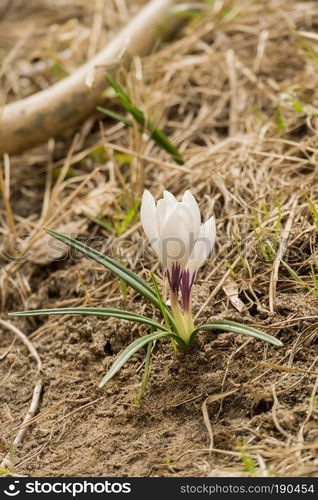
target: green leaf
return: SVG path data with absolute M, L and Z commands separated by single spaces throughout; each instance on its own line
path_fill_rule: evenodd
M 125 300 L 127 300 L 127 284 L 123 279 L 119 279 L 119 288 L 122 295 Z
M 133 105 L 128 95 L 124 91 L 122 87 L 108 74 L 106 74 L 106 78 L 109 84 L 115 91 L 122 105 L 127 112 L 129 112 L 141 127 L 146 129 L 154 141 L 163 149 L 169 153 L 178 164 L 184 164 L 184 159 L 178 150 L 168 138 L 164 132 L 155 127 L 154 123 L 147 119 L 144 114 L 140 109 Z M 131 126 L 132 122 L 122 115 L 117 113 L 111 112 L 114 118 L 125 123 L 126 125 Z M 111 116 L 110 111 L 100 107 L 98 109 L 106 114 L 106 115 Z
M 318 58 L 317 54 L 314 50 L 309 43 L 300 36 L 300 41 L 304 48 L 307 52 L 314 64 L 318 66 Z M 297 30 L 296 33 L 298 34 Z
M 118 161 L 122 164 L 126 164 L 130 165 L 132 161 L 132 156 L 130 155 L 125 154 L 121 153 L 114 153 L 114 155 L 117 161 Z
M 27 316 L 50 315 L 72 314 L 85 315 L 94 315 L 99 316 L 114 317 L 138 323 L 146 324 L 163 331 L 170 331 L 163 325 L 152 319 L 142 315 L 124 310 L 108 308 L 82 307 L 72 307 L 68 308 L 58 308 L 34 310 L 20 311 L 13 313 L 9 313 L 10 316 Z
M 153 282 L 155 290 L 158 300 L 160 309 L 162 314 L 164 318 L 167 329 L 168 329 L 169 325 L 169 319 L 166 313 L 166 307 L 164 302 L 161 296 L 157 282 L 155 277 L 153 273 L 151 273 L 151 278 Z M 172 326 L 176 328 L 175 322 L 174 321 Z
M 311 200 L 309 196 L 305 195 L 305 197 L 309 206 L 309 208 L 314 218 L 315 223 L 317 230 L 318 228 L 318 211 L 315 205 L 312 200 Z
M 157 332 L 145 335 L 137 339 L 133 342 L 126 348 L 122 352 L 117 358 L 99 385 L 100 388 L 104 386 L 120 369 L 130 357 L 134 355 L 139 349 L 150 342 L 169 336 L 172 337 L 179 342 L 181 339 L 172 333 L 167 331 L 168 332 Z
M 296 99 L 295 98 L 292 102 L 292 104 L 296 112 L 301 113 L 303 112 L 303 105 Z
M 100 218 L 95 216 L 88 213 L 84 213 L 85 216 L 97 224 L 110 232 L 115 233 L 115 228 L 111 226 L 111 224 L 107 222 L 108 221 L 104 218 Z
M 94 160 L 102 163 L 106 163 L 108 161 L 109 157 L 109 156 L 106 150 L 105 145 L 98 145 L 85 156 L 84 158 L 90 158 Z M 82 161 L 85 159 L 81 160 Z
M 112 272 L 121 279 L 122 279 L 130 286 L 139 293 L 160 310 L 160 305 L 155 292 L 148 283 L 135 273 L 116 261 L 106 256 L 84 244 L 68 236 L 59 233 L 53 230 L 46 228 L 46 232 L 60 241 L 80 252 L 87 257 L 99 263 Z M 170 322 L 174 323 L 174 322 L 171 310 L 165 305 Z
M 307 283 L 299 277 L 295 271 L 285 262 L 282 260 L 281 259 L 281 263 L 286 270 L 287 270 L 290 275 L 292 279 L 299 283 L 299 284 L 303 286 L 308 290 L 310 291 L 311 289 L 311 287 L 307 285 Z
M 188 17 L 192 18 L 197 16 L 200 17 L 204 17 L 209 11 L 207 7 L 207 6 L 202 5 L 202 3 L 196 2 L 186 3 L 187 2 L 176 5 L 172 8 L 169 15 L 183 17 Z
M 0 468 L 0 474 L 7 474 L 11 475 L 14 474 L 10 471 L 1 467 Z
M 98 106 L 97 109 L 101 112 L 110 117 L 118 121 L 120 121 L 124 123 L 124 124 L 128 126 L 132 126 L 133 125 L 132 121 L 128 119 L 123 115 L 121 114 L 105 108 Z
M 125 232 L 127 228 L 134 218 L 138 209 L 140 205 L 140 200 L 135 200 L 132 205 L 132 206 L 128 211 L 125 216 L 117 232 L 117 236 L 119 236 Z
M 146 389 L 149 380 L 151 369 L 151 356 L 152 352 L 153 340 L 148 343 L 147 349 L 147 353 L 145 363 L 144 373 L 142 381 L 141 386 L 135 398 L 135 402 L 137 406 L 141 406 L 141 401 Z
M 254 328 L 237 322 L 225 320 L 217 320 L 211 323 L 208 323 L 199 327 L 193 331 L 189 342 L 192 342 L 198 332 L 204 330 L 216 330 L 230 332 L 244 335 L 258 339 L 272 344 L 277 346 L 281 346 L 283 345 L 279 340 L 272 336 Z
M 276 108 L 276 122 L 277 130 L 278 132 L 282 132 L 284 131 L 286 126 L 285 123 L 283 116 L 282 110 L 282 106 L 280 102 L 278 102 Z
M 90 247 L 68 236 L 59 233 L 51 229 L 45 228 L 46 232 L 60 241 L 73 248 L 89 258 L 99 263 L 119 277 L 123 279 L 134 289 L 159 308 L 157 297 L 153 289 L 140 277 L 121 264 Z

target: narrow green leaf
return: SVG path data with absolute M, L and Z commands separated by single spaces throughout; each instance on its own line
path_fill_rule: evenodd
M 175 322 L 176 321 L 170 322 L 168 317 L 167 312 L 167 310 L 164 302 L 161 296 L 157 282 L 155 277 L 153 273 L 151 273 L 151 277 L 158 300 L 160 309 L 164 318 L 164 319 L 167 329 L 169 329 L 169 323 L 171 323 L 171 326 L 173 326 L 174 330 L 177 331 L 177 328 Z
M 114 153 L 114 155 L 117 161 L 118 161 L 122 164 L 126 164 L 130 165 L 132 161 L 132 156 L 130 155 L 125 154 L 121 153 Z
M 300 37 L 300 41 L 306 51 L 311 59 L 314 63 L 314 64 L 318 66 L 318 58 L 317 54 L 308 42 L 304 39 Z
M 155 292 L 145 280 L 118 262 L 106 256 L 84 244 L 68 236 L 59 233 L 53 230 L 46 228 L 46 232 L 60 241 L 80 252 L 87 257 L 99 263 L 117 276 L 125 281 L 130 286 L 139 293 L 160 310 L 160 306 Z M 173 321 L 172 311 L 165 305 L 169 320 Z
M 127 284 L 123 279 L 119 279 L 119 288 L 124 299 L 127 300 Z
M 292 102 L 292 104 L 296 112 L 300 113 L 303 112 L 303 105 L 296 99 L 295 98 Z
M 106 74 L 106 78 L 109 84 L 115 91 L 122 105 L 127 112 L 129 112 L 141 127 L 146 129 L 152 138 L 160 147 L 168 152 L 178 164 L 184 164 L 184 159 L 179 151 L 169 139 L 163 131 L 155 127 L 154 123 L 147 119 L 144 114 L 140 109 L 133 105 L 128 95 L 124 91 L 122 87 L 108 74 Z M 130 126 L 133 124 L 122 115 L 112 112 L 113 116 L 123 122 Z M 104 108 L 97 108 L 109 116 L 110 116 L 109 110 L 105 110 Z
M 34 310 L 20 311 L 8 314 L 11 316 L 27 316 L 50 315 L 72 314 L 85 315 L 92 315 L 99 316 L 114 317 L 138 323 L 146 324 L 163 331 L 170 331 L 163 325 L 152 319 L 142 315 L 124 310 L 108 308 L 82 307 L 72 307 L 68 308 L 58 308 Z
M 121 96 L 121 98 L 125 99 L 129 102 L 130 102 L 130 98 L 129 97 L 125 92 L 122 86 L 118 84 L 114 78 L 108 73 L 106 73 L 106 77 L 107 81 L 112 88 L 114 89 L 118 96 Z
M 158 307 L 159 307 L 156 295 L 153 289 L 149 286 L 147 282 L 121 264 L 90 247 L 68 236 L 59 233 L 53 230 L 45 228 L 46 232 L 57 239 L 78 251 L 87 257 L 99 263 L 119 277 L 123 279 L 134 289 L 140 293 L 152 303 Z
M 191 338 L 196 335 L 199 331 L 206 330 L 218 330 L 240 334 L 252 337 L 272 344 L 277 346 L 281 346 L 283 345 L 279 340 L 272 336 L 254 328 L 237 322 L 225 320 L 217 320 L 211 323 L 208 323 L 199 327 L 192 333 Z
M 101 112 L 110 117 L 118 121 L 120 121 L 124 123 L 124 124 L 128 126 L 132 126 L 132 121 L 127 118 L 123 115 L 121 114 L 105 108 L 98 106 L 97 109 Z
M 151 356 L 152 352 L 153 340 L 148 343 L 147 349 L 147 353 L 145 362 L 144 373 L 142 381 L 141 386 L 137 394 L 135 399 L 135 403 L 139 406 L 141 405 L 141 401 L 145 392 L 149 379 L 151 370 Z
M 285 122 L 283 116 L 282 110 L 282 106 L 280 102 L 278 102 L 276 108 L 276 121 L 277 131 L 279 132 L 283 132 L 285 129 Z
M 109 231 L 113 233 L 115 233 L 115 229 L 108 223 L 106 219 L 97 217 L 92 215 L 88 213 L 84 213 L 85 216 L 100 226 Z
M 100 388 L 104 386 L 120 369 L 130 357 L 134 355 L 139 349 L 150 342 L 166 337 L 171 336 L 179 341 L 178 337 L 167 331 L 168 332 L 157 332 L 145 335 L 137 339 L 133 342 L 126 348 L 122 352 L 117 358 L 99 385 Z
M 315 224 L 318 230 L 318 212 L 316 207 L 309 196 L 305 195 L 305 197 L 309 206 L 309 208 L 314 218 Z
M 7 474 L 11 475 L 14 473 L 10 471 L 1 467 L 0 468 L 0 474 Z
M 297 274 L 285 261 L 281 260 L 281 262 L 283 266 L 288 272 L 293 280 L 294 280 L 299 283 L 310 291 L 310 288 Z
M 208 12 L 208 8 L 206 6 L 202 5 L 202 3 L 197 2 L 185 3 L 187 2 L 174 6 L 171 10 L 170 15 L 174 16 L 183 17 L 191 17 L 189 18 L 196 17 L 196 16 L 201 17 L 205 16 Z
M 117 232 L 118 237 L 119 236 L 125 232 L 127 228 L 134 218 L 138 209 L 140 205 L 140 200 L 135 200 L 125 216 Z
M 97 146 L 86 155 L 85 158 L 89 158 L 102 163 L 105 163 L 109 160 L 109 156 L 106 150 L 105 146 L 100 144 L 100 145 Z

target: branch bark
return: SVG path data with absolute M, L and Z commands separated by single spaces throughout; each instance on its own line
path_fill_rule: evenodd
M 33 392 L 31 403 L 25 416 L 18 432 L 12 444 L 13 452 L 22 441 L 27 429 L 27 424 L 33 417 L 37 411 L 39 404 L 43 385 L 42 382 L 42 371 L 43 365 L 37 351 L 26 335 L 13 325 L 7 321 L 0 319 L 0 324 L 3 328 L 7 328 L 17 336 L 26 346 L 31 354 L 37 362 L 37 380 Z M 11 454 L 9 451 L 2 461 L 0 467 L 3 468 L 9 467 L 13 469 L 14 465 L 11 461 Z
M 42 143 L 68 129 L 84 119 L 92 113 L 101 100 L 103 91 L 107 86 L 105 75 L 105 65 L 109 65 L 115 60 L 123 56 L 143 55 L 150 52 L 162 28 L 166 34 L 172 33 L 183 20 L 176 16 L 169 16 L 169 12 L 178 0 L 151 0 L 128 24 L 114 39 L 91 60 L 82 66 L 72 74 L 49 88 L 16 102 L 5 105 L 2 111 L 0 131 L 0 154 L 17 154 L 35 145 Z M 91 85 L 87 84 L 88 79 L 91 80 Z

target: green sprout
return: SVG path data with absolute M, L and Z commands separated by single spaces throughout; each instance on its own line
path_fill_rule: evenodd
M 164 132 L 157 128 L 153 122 L 146 117 L 142 111 L 133 104 L 130 98 L 118 82 L 117 82 L 108 74 L 105 75 L 108 83 L 114 90 L 122 106 L 133 118 L 139 125 L 143 131 L 147 132 L 151 138 L 155 141 L 157 145 L 169 153 L 175 161 L 177 163 L 181 165 L 185 163 L 181 154 L 168 138 Z M 108 116 L 116 120 L 121 122 L 130 127 L 133 126 L 133 121 L 121 114 L 99 106 L 97 109 Z

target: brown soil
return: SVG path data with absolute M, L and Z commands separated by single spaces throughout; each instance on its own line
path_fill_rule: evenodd
M 29 426 L 21 444 L 14 450 L 11 444 L 29 407 L 37 377 L 36 366 L 26 347 L 6 327 L 0 327 L 2 454 L 13 453 L 14 474 L 37 476 L 314 476 L 318 474 L 317 338 L 317 288 L 311 273 L 317 258 L 317 220 L 312 205 L 317 207 L 317 69 L 314 55 L 318 42 L 304 35 L 300 41 L 293 28 L 309 33 L 318 23 L 315 2 L 275 1 L 261 3 L 245 1 L 239 3 L 223 1 L 203 18 L 194 18 L 177 39 L 159 48 L 157 53 L 137 61 L 130 74 L 121 71 L 118 75 L 131 89 L 136 103 L 151 114 L 186 156 L 185 171 L 172 163 L 166 153 L 136 131 L 105 120 L 106 135 L 101 138 L 98 124 L 92 120 L 79 129 L 81 137 L 71 155 L 72 170 L 60 171 L 73 139 L 73 134 L 10 159 L 11 173 L 10 195 L 13 223 L 5 203 L 0 208 L 2 251 L 8 251 L 15 227 L 17 242 L 24 242 L 24 234 L 36 231 L 29 258 L 19 262 L 1 257 L 1 318 L 17 326 L 31 340 L 43 363 L 43 387 L 34 422 Z M 40 228 L 49 222 L 51 228 L 84 236 L 101 235 L 116 243 L 118 239 L 84 217 L 86 211 L 109 219 L 123 218 L 136 194 L 140 194 L 145 184 L 157 197 L 165 187 L 178 196 L 189 187 L 198 199 L 205 219 L 214 211 L 218 227 L 218 248 L 202 270 L 194 288 L 194 309 L 199 324 L 217 317 L 246 322 L 278 337 L 285 345 L 281 349 L 233 334 L 201 333 L 190 352 L 175 354 L 169 341 L 158 341 L 153 350 L 151 377 L 140 405 L 135 402 L 142 378 L 145 349 L 138 352 L 103 390 L 97 385 L 119 352 L 148 329 L 121 321 L 89 317 L 60 317 L 8 318 L 7 312 L 20 309 L 75 306 L 91 304 L 123 308 L 152 316 L 156 312 L 130 290 L 124 299 L 116 279 L 95 263 L 82 258 L 57 260 L 46 255 L 47 245 Z M 84 1 L 72 1 L 62 17 L 44 3 L 31 2 L 23 21 L 27 27 L 38 15 L 42 23 L 32 44 L 41 54 L 46 35 L 43 25 L 54 23 L 53 38 L 75 24 L 84 37 L 94 14 Z M 16 99 L 55 81 L 56 74 L 46 73 L 34 78 L 19 77 L 21 60 L 28 61 L 28 42 L 13 58 L 17 72 L 14 86 L 9 71 L 3 76 L 8 101 Z M 142 260 L 136 253 L 127 264 L 146 278 L 151 268 L 161 277 L 157 262 L 149 251 Z M 138 247 L 141 234 L 137 216 L 124 234 L 123 255 Z M 21 23 L 18 0 L 2 19 L 1 23 Z M 131 158 L 128 167 L 109 145 L 121 147 Z M 275 257 L 269 247 L 282 249 L 282 259 L 275 279 Z M 111 7 L 116 28 L 125 22 L 114 2 Z M 0 36 L 7 57 L 16 41 Z M 43 193 L 48 193 L 53 205 L 43 216 Z M 77 53 L 66 68 L 80 64 L 83 53 Z M 143 82 L 134 74 L 140 63 L 143 70 Z M 46 186 L 52 174 L 56 192 Z M 286 262 L 298 276 L 298 281 L 287 271 Z M 302 111 L 296 111 L 291 100 L 301 103 Z M 87 178 L 74 199 L 71 193 Z M 129 2 L 133 12 L 143 2 Z M 106 42 L 102 33 L 95 50 Z M 61 46 L 55 45 L 57 55 Z

